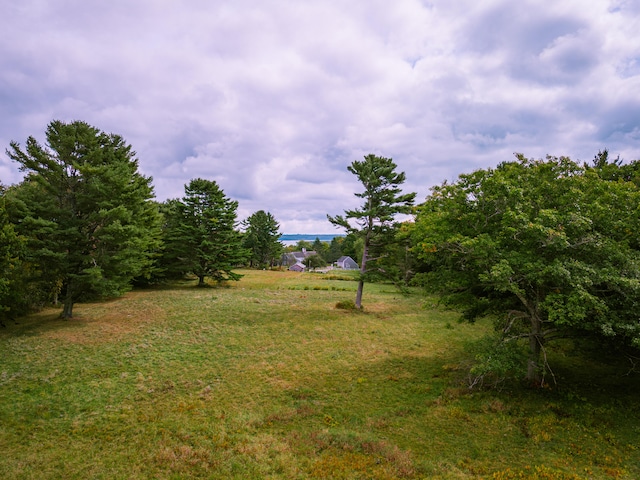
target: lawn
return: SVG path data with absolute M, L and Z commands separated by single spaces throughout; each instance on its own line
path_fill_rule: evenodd
M 440 310 L 432 299 L 416 293 L 404 296 L 388 285 L 365 285 L 364 313 L 334 308 L 337 302 L 354 299 L 356 282 L 329 275 L 245 270 L 243 279 L 225 288 L 197 288 L 189 281 L 166 288 L 134 291 L 115 301 L 77 305 L 73 320 L 58 320 L 58 310 L 46 310 L 0 330 L 0 477 L 4 479 L 97 479 L 268 478 L 272 479 L 515 478 L 563 479 L 640 478 L 640 378 L 622 365 L 603 366 L 590 361 L 568 345 L 552 359 L 559 386 L 535 391 L 513 384 L 498 391 L 470 391 L 465 384 L 466 368 L 474 358 L 470 346 L 491 328 L 488 324 L 458 324 L 456 313 Z

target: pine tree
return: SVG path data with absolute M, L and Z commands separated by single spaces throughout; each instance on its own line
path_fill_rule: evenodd
M 170 271 L 183 274 L 192 273 L 198 277 L 200 286 L 204 286 L 207 277 L 219 282 L 227 280 L 239 280 L 242 276 L 232 271 L 246 261 L 247 251 L 243 248 L 241 235 L 236 229 L 236 214 L 238 203 L 227 198 L 216 182 L 198 178 L 185 185 L 185 195 L 181 201 L 172 201 L 169 209 L 165 239 L 166 253 Z
M 41 146 L 32 136 L 27 139 L 25 151 L 16 142 L 12 142 L 8 155 L 21 165 L 21 170 L 28 172 L 25 180 L 15 191 L 15 220 L 22 234 L 28 238 L 29 255 L 38 267 L 41 279 L 52 286 L 57 285 L 64 302 L 62 317 L 72 317 L 74 303 L 83 298 L 113 296 L 121 294 L 129 289 L 134 278 L 148 273 L 153 264 L 153 252 L 159 245 L 159 219 L 156 205 L 152 202 L 153 194 L 150 177 L 145 177 L 138 172 L 138 162 L 130 146 L 118 135 L 104 133 L 83 122 L 64 123 L 60 121 L 52 121 L 46 131 L 46 146 Z
M 365 275 L 374 265 L 377 258 L 385 255 L 385 248 L 391 242 L 398 227 L 394 217 L 398 214 L 407 214 L 411 212 L 413 203 L 415 199 L 416 193 L 402 194 L 399 187 L 406 179 L 404 172 L 398 173 L 394 172 L 397 166 L 390 158 L 380 157 L 371 154 L 366 156 L 364 161 L 354 161 L 347 169 L 358 177 L 364 188 L 364 192 L 354 194 L 365 201 L 362 207 L 354 210 L 346 210 L 344 216 L 327 217 L 330 222 L 336 226 L 344 228 L 347 232 L 355 234 L 363 240 L 363 250 L 360 267 L 360 278 L 355 302 L 356 308 L 361 308 L 362 297 Z M 354 219 L 355 225 L 349 222 Z
M 13 316 L 19 308 L 20 302 L 18 296 L 18 284 L 21 278 L 22 264 L 21 260 L 24 253 L 24 239 L 19 236 L 16 232 L 14 226 L 10 223 L 5 206 L 4 187 L 0 186 L 0 324 L 3 324 L 3 320 L 7 317 Z
M 268 212 L 259 210 L 246 219 L 243 223 L 245 230 L 243 244 L 250 252 L 250 266 L 261 268 L 273 265 L 280 257 L 283 251 L 283 247 L 279 240 L 281 234 L 279 231 L 279 225 L 275 218 Z

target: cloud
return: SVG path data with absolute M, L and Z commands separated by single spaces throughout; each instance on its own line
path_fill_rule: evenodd
M 137 151 L 142 172 L 153 177 L 158 199 L 181 197 L 189 180 L 198 176 L 216 180 L 228 196 L 239 201 L 239 215 L 243 218 L 260 209 L 271 211 L 287 232 L 334 232 L 326 217 L 357 206 L 359 185 L 345 166 L 371 152 L 393 158 L 407 177 L 406 188 L 424 198 L 431 186 L 474 169 L 488 167 L 512 158 L 513 151 L 540 158 L 549 153 L 588 160 L 603 147 L 627 160 L 640 158 L 637 92 L 640 88 L 640 44 L 636 2 L 596 0 L 587 4 L 578 0 L 555 3 L 529 0 L 517 4 L 504 0 L 425 1 L 339 0 L 213 2 L 202 0 L 180 3 L 167 0 L 116 0 L 103 4 L 73 0 L 54 2 L 28 0 L 0 4 L 4 27 L 0 35 L 0 143 L 24 142 L 29 134 L 41 139 L 49 120 L 84 120 L 104 130 L 121 134 Z M 21 175 L 5 157 L 0 157 L 0 178 L 4 184 L 19 181 Z

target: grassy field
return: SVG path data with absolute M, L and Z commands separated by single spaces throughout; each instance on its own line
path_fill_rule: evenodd
M 515 385 L 500 391 L 470 391 L 465 385 L 465 368 L 474 357 L 469 348 L 490 326 L 459 324 L 455 314 L 437 309 L 432 300 L 416 294 L 403 296 L 386 285 L 365 285 L 364 313 L 334 308 L 337 302 L 353 299 L 356 283 L 315 274 L 245 271 L 245 278 L 227 288 L 197 288 L 185 282 L 172 288 L 137 291 L 110 302 L 77 305 L 72 321 L 57 320 L 58 310 L 42 311 L 0 331 L 0 479 L 172 479 L 195 478 L 350 479 L 437 478 L 640 479 L 640 376 L 589 363 L 568 347 L 552 359 L 560 386 L 535 392 Z

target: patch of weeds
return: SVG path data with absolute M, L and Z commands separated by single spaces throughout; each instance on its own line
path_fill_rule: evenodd
M 321 457 L 312 466 L 310 473 L 313 478 L 374 478 L 381 479 L 412 478 L 416 475 L 417 471 L 411 452 L 400 449 L 398 446 L 391 444 L 384 440 L 364 439 L 350 432 L 338 432 L 334 433 L 316 432 L 310 438 Z
M 357 310 L 357 308 L 354 301 L 352 300 L 344 300 L 336 303 L 335 308 L 345 310 Z
M 313 389 L 305 387 L 299 387 L 290 391 L 289 394 L 291 397 L 297 400 L 311 400 L 316 398 L 317 396 L 316 392 Z
M 494 480 L 519 480 L 523 479 L 536 480 L 583 480 L 582 477 L 572 473 L 568 473 L 563 471 L 544 466 L 536 466 L 534 467 L 526 466 L 522 469 L 513 469 L 509 468 L 495 473 L 490 477 Z
M 346 281 L 355 281 L 357 277 L 352 274 L 345 274 L 341 275 L 331 274 L 327 274 L 322 277 L 323 280 L 327 280 Z

